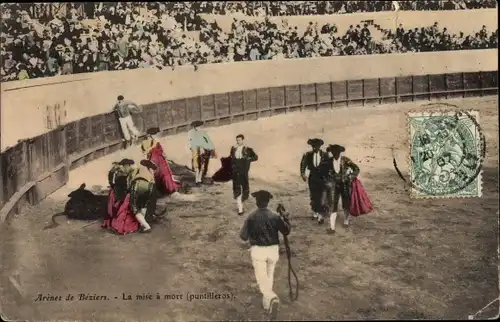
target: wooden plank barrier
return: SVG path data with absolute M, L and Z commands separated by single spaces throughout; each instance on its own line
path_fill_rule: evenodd
M 219 126 L 237 122 L 310 109 L 331 108 L 371 104 L 382 104 L 423 100 L 490 95 L 498 95 L 498 81 L 497 70 L 487 72 L 475 72 L 379 78 L 281 86 L 207 95 L 148 104 L 144 106 L 142 112 L 133 116 L 138 128 L 144 136 L 147 127 L 159 126 L 163 135 L 173 134 L 188 130 L 191 121 L 201 119 L 205 121 L 207 126 Z M 24 203 L 35 205 L 59 188 L 66 184 L 70 170 L 103 156 L 115 152 L 123 146 L 121 130 L 116 117 L 112 112 L 85 118 L 69 123 L 42 135 L 21 141 L 15 146 L 4 151 L 0 156 L 0 223 L 12 214 L 20 211 Z

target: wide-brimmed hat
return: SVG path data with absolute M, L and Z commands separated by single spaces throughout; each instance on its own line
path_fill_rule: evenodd
M 122 165 L 131 165 L 135 164 L 135 161 L 130 159 L 125 158 L 123 159 L 117 164 Z
M 312 146 L 313 147 L 319 147 L 323 145 L 324 143 L 324 141 L 320 139 L 316 138 L 312 138 L 314 139 L 309 139 L 307 142 L 307 144 Z
M 152 128 L 148 128 L 146 131 L 146 133 L 150 135 L 154 135 L 160 132 L 160 131 L 159 127 L 150 127 Z
M 333 153 L 337 152 L 340 153 L 345 151 L 345 148 L 342 146 L 337 144 L 333 144 L 328 146 L 327 151 Z
M 191 124 L 192 127 L 198 127 L 203 125 L 204 123 L 203 121 L 197 120 L 198 121 L 193 121 Z
M 140 164 L 143 166 L 148 168 L 149 169 L 156 170 L 157 168 L 156 164 L 149 160 L 144 159 L 140 161 Z
M 250 195 L 255 198 L 256 198 L 257 201 L 268 201 L 272 199 L 273 197 L 273 195 L 269 192 L 265 190 L 261 190 L 254 192 Z

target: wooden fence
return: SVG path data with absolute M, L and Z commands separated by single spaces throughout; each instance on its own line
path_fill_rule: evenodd
M 158 126 L 165 136 L 188 130 L 191 121 L 201 119 L 209 126 L 219 126 L 246 120 L 251 120 L 291 112 L 315 109 L 372 104 L 377 104 L 490 95 L 496 95 L 498 91 L 498 82 L 497 71 L 477 72 L 355 80 L 264 88 L 195 97 L 146 105 L 141 113 L 133 116 L 135 124 L 143 134 L 148 127 Z M 93 116 L 69 123 L 42 135 L 22 141 L 2 153 L 0 159 L 1 178 L 0 183 L 0 222 L 6 219 L 10 214 L 19 212 L 23 205 L 29 204 L 35 205 L 66 183 L 71 170 L 93 160 L 114 152 L 123 147 L 121 132 L 116 116 L 110 113 Z

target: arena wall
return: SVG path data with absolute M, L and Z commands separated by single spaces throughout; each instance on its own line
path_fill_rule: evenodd
M 196 72 L 192 66 L 181 67 L 175 70 L 167 69 L 159 70 L 155 68 L 121 71 L 80 74 L 11 82 L 1 83 L 1 151 L 16 144 L 20 140 L 39 135 L 64 124 L 111 111 L 118 95 L 123 94 L 126 98 L 141 104 L 149 104 L 206 95 L 280 86 L 321 83 L 349 80 L 371 79 L 393 77 L 498 70 L 497 49 L 481 50 L 438 52 L 411 54 L 396 54 L 334 57 L 290 60 L 279 60 L 201 65 Z
M 210 74 L 197 74 L 187 71 L 183 74 L 203 78 L 196 86 L 182 83 L 179 88 L 190 88 L 191 91 L 172 93 L 169 99 L 159 93 L 151 96 L 164 98 L 136 100 L 144 104 L 141 114 L 134 115 L 134 120 L 142 134 L 148 127 L 159 126 L 164 136 L 185 131 L 192 120 L 203 119 L 207 126 L 219 126 L 246 120 L 252 120 L 292 112 L 344 106 L 367 105 L 412 101 L 488 95 L 497 95 L 498 89 L 496 54 L 493 64 L 491 51 L 477 52 L 469 57 L 466 52 L 452 53 L 442 53 L 433 57 L 426 54 L 407 56 L 391 55 L 391 64 L 385 61 L 385 69 L 376 64 L 376 56 L 370 56 L 372 64 L 358 57 L 349 57 L 349 62 L 340 56 L 337 62 L 343 61 L 345 66 L 337 65 L 333 70 L 321 71 L 319 62 L 310 64 L 311 72 L 306 73 L 285 69 L 294 64 L 307 66 L 307 60 L 262 62 L 243 64 L 240 68 L 235 64 L 207 66 L 206 70 L 219 70 Z M 110 95 L 108 107 L 118 92 L 110 92 L 111 88 L 123 91 L 128 97 L 135 98 L 123 89 L 125 85 L 139 97 L 146 87 L 138 85 L 145 81 L 142 75 L 155 74 L 150 69 L 111 73 L 118 83 L 119 75 L 123 75 L 122 83 L 105 85 L 110 80 L 103 72 L 96 76 L 103 89 L 86 79 L 89 86 L 81 90 L 79 96 L 86 92 L 87 98 L 80 96 L 80 107 L 85 109 L 83 118 L 70 121 L 49 132 L 24 140 L 1 153 L 0 160 L 0 221 L 20 211 L 25 204 L 35 205 L 66 183 L 68 179 L 70 170 L 123 148 L 119 124 L 114 114 L 91 109 L 89 104 L 106 93 Z M 56 89 L 72 83 L 46 85 L 48 93 L 42 94 L 43 84 L 39 87 L 30 87 L 25 83 L 25 88 L 18 92 L 20 101 L 25 95 L 20 92 L 38 88 L 41 98 L 51 95 L 58 98 Z M 262 65 L 269 67 L 265 74 L 274 76 L 258 82 L 262 77 L 252 70 L 257 69 L 264 73 Z M 247 88 L 232 84 L 230 75 L 238 75 L 233 83 L 246 84 Z M 16 88 L 14 84 L 2 84 L 2 93 L 7 88 Z M 69 76 L 74 79 L 89 77 L 94 75 Z M 22 130 L 32 126 L 28 120 Z M 61 92 L 68 100 L 71 93 Z M 237 82 L 250 78 L 255 82 Z M 153 92 L 161 89 L 151 84 Z M 52 79 L 31 81 L 43 83 Z M 289 74 L 292 79 L 284 78 L 284 74 Z M 225 90 L 219 83 L 228 85 Z M 227 75 L 228 79 L 223 79 L 221 75 Z M 2 96 L 2 108 L 5 103 Z

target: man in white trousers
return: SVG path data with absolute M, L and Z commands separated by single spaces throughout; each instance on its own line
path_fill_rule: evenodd
M 129 145 L 140 136 L 140 132 L 138 130 L 135 126 L 131 116 L 131 111 L 138 113 L 140 109 L 138 105 L 132 102 L 124 100 L 124 96 L 120 95 L 117 98 L 117 102 L 115 105 L 113 110 L 117 113 L 118 119 L 124 136 L 124 140 L 128 142 Z
M 250 252 L 256 280 L 263 297 L 263 307 L 270 315 L 272 320 L 276 319 L 279 307 L 279 298 L 273 290 L 274 271 L 279 257 L 279 231 L 284 235 L 288 235 L 292 229 L 288 218 L 281 216 L 267 208 L 269 201 L 274 197 L 267 191 L 261 190 L 250 194 L 256 198 L 257 209 L 252 212 L 245 221 L 240 233 L 240 238 L 244 241 L 249 241 L 251 247 Z
M 195 183 L 198 185 L 202 183 L 205 176 L 207 172 L 210 158 L 216 158 L 215 149 L 214 145 L 208 134 L 203 130 L 199 128 L 205 123 L 199 120 L 197 121 L 193 121 L 191 124 L 192 129 L 188 131 L 188 138 L 189 146 L 191 153 L 191 158 L 192 170 L 195 171 Z

